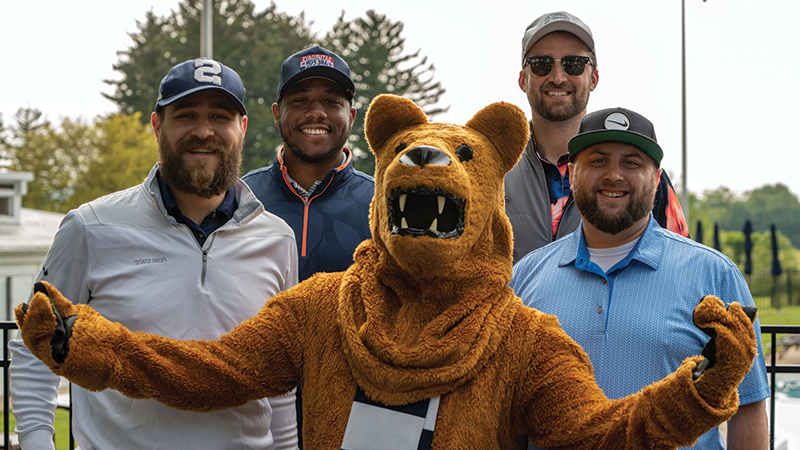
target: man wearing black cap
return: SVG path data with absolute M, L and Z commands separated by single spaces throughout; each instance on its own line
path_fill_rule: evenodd
M 237 73 L 214 60 L 201 58 L 175 65 L 161 82 L 158 98 L 151 119 L 159 149 L 159 161 L 141 185 L 96 199 L 66 214 L 36 280 L 48 281 L 78 303 L 88 303 L 104 316 L 133 330 L 150 332 L 179 339 L 215 339 L 257 313 L 271 296 L 297 283 L 297 257 L 293 232 L 284 221 L 266 212 L 247 186 L 238 178 L 243 140 L 247 126 L 243 84 Z M 296 449 L 296 423 L 293 394 L 268 400 L 254 401 L 237 408 L 203 414 L 174 410 L 150 400 L 132 400 L 112 390 L 93 393 L 72 385 L 73 432 L 81 449 L 142 449 L 147 448 L 194 449 Z M 12 353 L 11 394 L 22 449 L 53 449 L 53 426 L 59 380 L 29 352 L 20 339 L 8 344 Z
M 518 81 L 519 87 L 526 93 L 531 109 L 531 138 L 520 161 L 505 178 L 506 209 L 514 234 L 513 258 L 515 262 L 528 253 L 570 233 L 578 227 L 579 217 L 574 204 L 570 183 L 570 173 L 568 169 L 567 141 L 576 134 L 581 120 L 585 116 L 590 95 L 599 82 L 594 40 L 590 28 L 577 17 L 565 11 L 542 15 L 528 26 L 522 40 L 522 67 Z M 688 229 L 677 197 L 666 172 L 662 172 L 653 213 L 660 226 L 688 237 Z
M 727 303 L 754 304 L 749 289 L 736 265 L 721 253 L 664 229 L 655 220 L 651 211 L 661 174 L 660 165 L 663 155 L 651 122 L 639 114 L 623 108 L 612 108 L 588 114 L 582 120 L 577 134 L 568 143 L 574 202 L 581 217 L 581 226 L 574 232 L 523 257 L 514 267 L 511 286 L 526 305 L 557 317 L 565 331 L 586 351 L 593 365 L 598 384 L 609 398 L 625 397 L 672 373 L 686 357 L 700 354 L 709 337 L 692 323 L 693 310 L 705 295 L 715 295 Z M 770 395 L 761 345 L 758 339 L 758 352 L 753 367 L 739 387 L 740 409 L 728 423 L 727 445 L 729 449 L 766 449 L 769 442 L 765 401 Z M 725 449 L 720 431 L 715 429 L 700 438 L 694 449 Z
M 356 115 L 352 102 L 355 89 L 348 65 L 337 55 L 323 48 L 315 46 L 296 53 L 285 60 L 282 66 L 276 101 L 272 106 L 275 121 L 283 140 L 283 146 L 276 155 L 272 165 L 248 173 L 243 178 L 267 210 L 285 220 L 294 229 L 299 255 L 299 276 L 300 282 L 318 272 L 333 272 L 346 270 L 353 262 L 353 254 L 357 245 L 370 237 L 368 214 L 374 191 L 374 181 L 372 177 L 354 169 L 352 165 L 353 154 L 345 146 Z

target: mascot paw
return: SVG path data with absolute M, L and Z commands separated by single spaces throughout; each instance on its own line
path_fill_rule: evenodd
M 78 309 L 47 282 L 37 282 L 34 287 L 34 294 L 30 301 L 15 308 L 16 319 L 23 341 L 33 354 L 47 363 L 53 362 L 57 364 L 63 363 L 68 354 L 71 331 L 78 314 Z
M 699 392 L 709 401 L 718 401 L 730 395 L 749 371 L 756 355 L 757 345 L 753 323 L 757 314 L 754 308 L 748 307 L 747 311 L 736 301 L 727 308 L 719 298 L 712 296 L 705 296 L 695 310 L 693 318 L 695 324 L 712 338 L 703 350 L 704 359 L 698 366 L 694 373 Z

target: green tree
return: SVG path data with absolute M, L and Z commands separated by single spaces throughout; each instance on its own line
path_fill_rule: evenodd
M 23 205 L 30 208 L 64 212 L 69 209 L 66 205 L 78 179 L 86 170 L 95 155 L 91 145 L 93 132 L 92 127 L 81 119 L 74 120 L 67 118 L 63 119 L 58 130 L 48 121 L 41 119 L 41 111 L 23 108 L 16 113 L 17 125 L 11 129 L 11 143 L 8 147 L 9 170 L 33 172 L 35 178 L 28 186 L 28 193 L 23 199 Z
M 258 13 L 250 0 L 213 0 L 213 44 L 214 58 L 235 70 L 241 76 L 246 89 L 246 107 L 248 111 L 248 130 L 244 145 L 243 172 L 271 164 L 276 150 L 281 144 L 281 138 L 274 124 L 271 108 L 276 96 L 281 64 L 286 57 L 311 45 L 312 35 L 303 15 L 296 17 L 278 12 L 275 3 Z M 168 17 L 159 17 L 151 12 L 146 13 L 144 22 L 137 22 L 138 32 L 132 33 L 133 45 L 126 50 L 119 52 L 120 60 L 113 68 L 123 74 L 119 81 L 105 80 L 109 84 L 115 86 L 115 94 L 106 96 L 118 104 L 123 114 L 142 113 L 140 120 L 147 124 L 157 98 L 160 81 L 174 64 L 199 56 L 200 21 L 202 14 L 203 0 L 183 0 Z
M 7 130 L 8 137 L 2 151 L 8 155 L 8 170 L 33 172 L 35 178 L 28 186 L 28 193 L 23 199 L 23 206 L 30 208 L 59 212 L 67 212 L 83 203 L 106 194 L 140 183 L 158 158 L 157 145 L 150 126 L 141 123 L 139 113 L 130 116 L 116 115 L 98 118 L 92 123 L 64 118 L 57 128 L 42 118 L 39 110 L 22 108 L 16 114 L 17 124 Z
M 345 21 L 343 12 L 331 31 L 327 33 L 321 45 L 340 55 L 349 65 L 357 92 L 353 105 L 359 110 L 349 142 L 354 154 L 354 164 L 358 169 L 370 174 L 374 173 L 374 160 L 369 150 L 364 136 L 363 123 L 367 108 L 373 98 L 382 93 L 390 93 L 406 97 L 416 102 L 430 118 L 447 110 L 437 106 L 438 101 L 445 91 L 439 82 L 432 81 L 435 69 L 433 64 L 428 64 L 427 57 L 420 57 L 420 50 L 410 54 L 404 54 L 405 39 L 401 35 L 403 28 L 402 22 L 394 22 L 370 9 L 364 18 L 357 18 L 351 21 Z
M 784 185 L 779 183 L 774 185 L 766 185 L 746 193 L 744 204 L 747 216 L 741 219 L 742 225 L 747 218 L 751 219 L 754 230 L 759 231 L 769 231 L 770 225 L 774 223 L 777 229 L 790 240 L 795 247 L 800 247 L 800 200 Z
M 130 115 L 114 115 L 99 119 L 95 122 L 90 144 L 94 157 L 84 172 L 77 180 L 72 194 L 62 209 L 68 210 L 101 196 L 137 185 L 143 181 L 158 158 L 158 146 L 150 124 L 143 125 L 140 120 L 140 112 Z
M 751 236 L 753 241 L 752 260 L 753 271 L 767 271 L 771 270 L 772 264 L 772 256 L 771 233 L 769 229 L 766 231 L 754 233 Z M 778 251 L 779 261 L 783 270 L 800 268 L 800 258 L 798 254 L 798 250 L 794 247 L 788 237 L 779 230 L 777 231 Z M 739 266 L 743 270 L 743 259 Z

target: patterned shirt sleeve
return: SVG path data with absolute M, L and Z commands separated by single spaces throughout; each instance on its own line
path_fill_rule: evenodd
M 653 215 L 661 227 L 685 237 L 689 237 L 689 229 L 677 195 L 671 182 L 666 172 L 662 170 L 661 178 L 657 189 Z

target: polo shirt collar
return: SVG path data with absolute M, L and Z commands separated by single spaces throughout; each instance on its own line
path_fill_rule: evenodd
M 615 267 L 626 267 L 633 259 L 637 261 L 657 271 L 664 256 L 665 242 L 660 237 L 664 231 L 653 217 L 651 212 L 648 224 L 636 245 L 626 257 L 618 263 Z M 577 267 L 585 270 L 589 263 L 590 258 L 583 231 L 581 219 L 581 223 L 576 231 L 563 238 L 564 242 L 558 263 L 560 267 L 573 264 Z
M 182 216 L 182 214 L 172 193 L 171 190 L 164 181 L 159 169 L 156 174 L 158 180 L 158 184 L 165 208 L 172 216 L 177 218 L 176 211 Z M 224 215 L 228 220 L 232 218 L 237 206 L 235 191 L 233 185 L 227 192 L 223 201 L 215 211 Z

